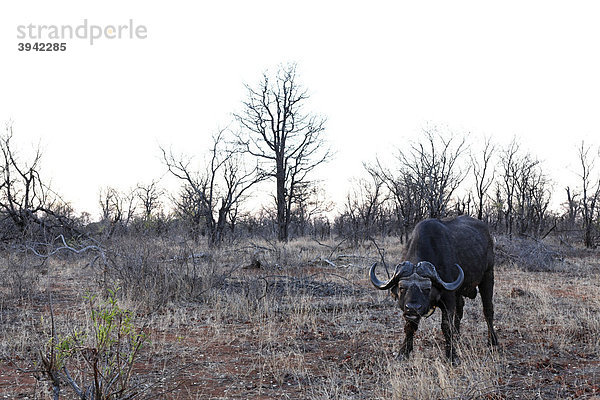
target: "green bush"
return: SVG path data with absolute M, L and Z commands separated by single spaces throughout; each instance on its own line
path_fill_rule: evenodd
M 117 299 L 117 293 L 119 289 L 109 290 L 109 295 L 105 301 L 98 301 L 97 296 L 88 295 L 85 298 L 89 305 L 90 326 L 84 331 L 76 331 L 66 336 L 57 338 L 52 315 L 52 333 L 44 350 L 40 354 L 45 376 L 51 380 L 56 399 L 60 391 L 61 383 L 65 381 L 80 399 L 91 399 L 104 400 L 130 398 L 135 390 L 131 382 L 134 363 L 148 337 L 143 331 L 135 326 L 130 311 L 119 306 Z

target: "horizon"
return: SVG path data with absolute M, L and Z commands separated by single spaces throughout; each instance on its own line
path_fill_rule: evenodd
M 233 125 L 232 113 L 238 112 L 245 97 L 244 84 L 255 85 L 265 70 L 275 70 L 280 63 L 297 62 L 300 81 L 310 94 L 308 109 L 327 118 L 325 137 L 338 156 L 315 172 L 315 179 L 322 179 L 329 195 L 340 208 L 354 178 L 362 177 L 362 162 L 373 162 L 377 156 L 389 158 L 430 123 L 460 135 L 470 132 L 472 143 L 487 135 L 502 145 L 517 136 L 524 150 L 543 161 L 548 176 L 556 182 L 552 202 L 560 205 L 567 182 L 577 183 L 577 148 L 582 141 L 597 147 L 600 122 L 595 114 L 600 107 L 600 55 L 594 51 L 600 31 L 594 17 L 592 1 L 566 6 L 554 3 L 507 3 L 501 8 L 470 2 L 424 4 L 379 2 L 368 8 L 308 2 L 300 6 L 270 2 L 255 3 L 233 2 L 207 5 L 178 2 L 167 8 L 155 4 L 106 2 L 101 5 L 61 2 L 67 9 L 39 1 L 25 4 L 9 3 L 0 6 L 0 48 L 4 56 L 0 81 L 4 93 L 0 101 L 0 121 L 13 123 L 17 151 L 24 155 L 39 142 L 43 151 L 41 173 L 58 193 L 78 211 L 99 215 L 98 193 L 106 185 L 122 190 L 166 176 L 166 168 L 160 161 L 159 145 L 202 159 L 207 149 L 206 142 L 217 129 Z M 83 20 L 106 27 L 133 21 L 147 28 L 147 38 L 134 40 L 100 39 L 92 44 L 84 40 L 69 39 L 64 53 L 17 52 L 19 25 L 77 25 Z M 273 34 L 269 22 L 285 16 L 292 30 L 284 35 Z M 170 177 L 166 189 L 172 191 L 175 186 Z

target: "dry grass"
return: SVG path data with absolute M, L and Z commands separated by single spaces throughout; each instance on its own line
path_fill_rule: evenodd
M 153 397 L 178 399 L 275 398 L 332 399 L 490 399 L 589 398 L 600 395 L 600 266 L 596 252 L 568 256 L 536 270 L 510 261 L 496 268 L 496 324 L 501 346 L 495 351 L 486 346 L 486 330 L 479 299 L 467 301 L 459 350 L 462 363 L 454 368 L 443 359 L 439 312 L 423 322 L 416 336 L 414 357 L 401 362 L 394 357 L 404 336 L 400 313 L 388 295 L 371 288 L 366 273 L 370 264 L 380 258 L 377 249 L 367 242 L 357 249 L 338 242 L 319 243 L 305 239 L 283 245 L 266 242 L 242 243 L 212 251 L 186 243 L 124 241 L 114 246 L 112 271 L 86 267 L 87 260 L 72 258 L 50 260 L 41 267 L 39 260 L 12 255 L 3 257 L 0 268 L 1 298 L 0 394 L 6 397 L 50 398 L 46 385 L 36 372 L 37 351 L 48 338 L 48 293 L 52 293 L 57 325 L 62 333 L 86 322 L 82 296 L 89 291 L 102 294 L 108 284 L 123 287 L 122 306 L 136 311 L 138 324 L 149 332 L 151 343 L 146 346 L 136 367 L 135 383 L 140 389 L 140 398 Z M 402 245 L 395 239 L 383 243 L 387 260 L 398 260 Z

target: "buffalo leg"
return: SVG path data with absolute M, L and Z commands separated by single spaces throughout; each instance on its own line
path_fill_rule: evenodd
M 493 321 L 494 317 L 493 298 L 494 276 L 493 270 L 486 272 L 483 280 L 479 286 L 480 295 L 482 300 L 484 316 L 488 327 L 488 344 L 495 346 L 499 345 L 496 333 L 494 329 Z
M 456 304 L 454 295 L 448 299 L 442 308 L 442 321 L 441 326 L 445 341 L 445 349 L 446 357 L 454 364 L 459 362 L 458 358 L 456 354 L 454 342 L 455 336 L 456 305 Z M 451 301 L 447 301 L 451 298 Z
M 405 334 L 405 338 L 403 343 L 401 346 L 399 357 L 403 357 L 408 358 L 413 349 L 413 345 L 414 335 L 418 328 L 418 322 L 413 322 L 407 321 L 404 328 Z
M 465 305 L 464 297 L 460 295 L 456 295 L 456 314 L 454 322 L 455 328 L 455 332 L 457 336 L 460 334 L 460 324 L 463 317 L 463 313 L 464 303 Z

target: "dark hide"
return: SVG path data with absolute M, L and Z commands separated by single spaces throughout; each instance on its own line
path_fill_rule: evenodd
M 460 329 L 460 321 L 463 315 L 464 297 L 475 298 L 478 289 L 482 299 L 484 315 L 488 329 L 488 340 L 491 345 L 498 345 L 497 337 L 493 327 L 493 296 L 494 276 L 493 267 L 494 261 L 493 242 L 486 224 L 467 215 L 451 219 L 431 219 L 425 220 L 416 225 L 403 256 L 404 261 L 397 266 L 393 277 L 387 282 L 380 282 L 375 275 L 375 264 L 371 268 L 371 279 L 374 285 L 380 289 L 390 289 L 403 311 L 403 315 L 406 322 L 405 329 L 406 336 L 401 348 L 401 355 L 408 356 L 413 349 L 413 339 L 421 317 L 430 315 L 436 307 L 442 311 L 442 329 L 445 339 L 445 351 L 448 358 L 453 361 L 457 361 L 453 342 Z

